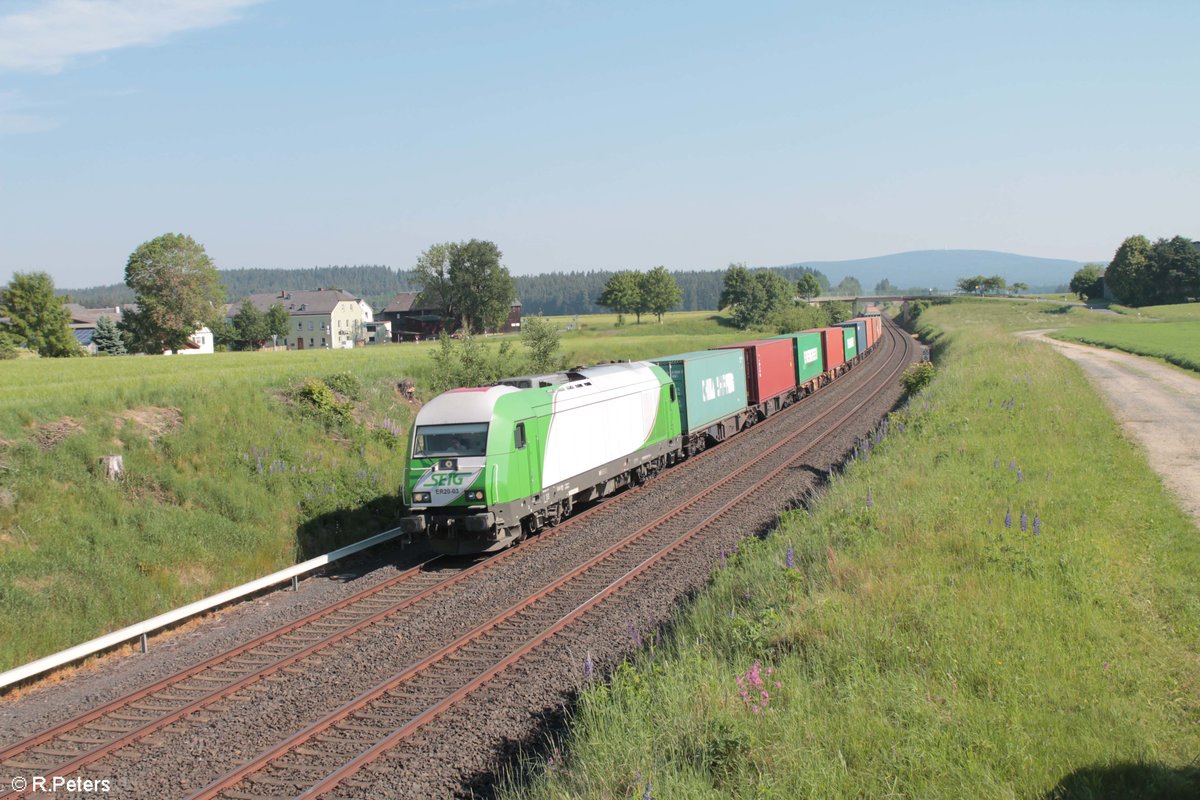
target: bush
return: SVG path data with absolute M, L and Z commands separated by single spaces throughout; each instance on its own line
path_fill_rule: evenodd
M 320 379 L 308 376 L 293 393 L 293 398 L 302 411 L 321 420 L 328 426 L 339 425 L 350 419 L 351 403 L 339 401 L 330 386 Z
M 335 392 L 350 400 L 362 400 L 364 386 L 358 377 L 347 371 L 343 371 L 330 375 L 324 379 L 324 383 Z
M 931 382 L 935 374 L 935 366 L 929 362 L 911 364 L 905 371 L 902 377 L 902 383 L 907 394 L 914 395 Z

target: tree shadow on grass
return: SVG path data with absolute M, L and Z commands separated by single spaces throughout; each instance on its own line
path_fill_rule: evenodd
M 1064 777 L 1057 785 L 1043 796 L 1043 800 L 1115 800 L 1127 798 L 1132 800 L 1194 800 L 1200 797 L 1200 766 L 1170 767 L 1160 764 L 1131 762 L 1112 765 L 1098 765 L 1078 769 Z
M 350 508 L 342 508 L 317 516 L 297 527 L 295 539 L 297 561 L 304 561 L 396 527 L 403 512 L 403 506 L 396 495 L 384 495 L 362 505 Z

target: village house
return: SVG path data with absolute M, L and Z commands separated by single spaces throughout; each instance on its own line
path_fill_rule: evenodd
M 366 344 L 373 334 L 377 338 L 378 330 L 372 332 L 374 317 L 371 306 L 361 299 L 345 291 L 333 289 L 321 289 L 313 291 L 285 291 L 249 295 L 248 299 L 256 310 L 267 313 L 273 305 L 282 305 L 289 315 L 289 332 L 280 344 L 295 350 L 319 348 L 345 349 L 352 348 L 358 343 Z M 230 317 L 236 314 L 241 302 L 230 305 Z
M 82 348 L 91 355 L 96 355 L 97 349 L 93 340 L 96 324 L 101 317 L 107 317 L 115 323 L 122 322 L 124 310 L 136 311 L 136 304 L 101 308 L 87 308 L 75 303 L 66 303 L 65 307 L 70 315 L 69 327 Z M 202 325 L 190 336 L 186 346 L 177 352 L 182 355 L 209 354 L 214 353 L 214 335 L 208 327 Z M 172 351 L 164 351 L 163 355 L 170 355 Z

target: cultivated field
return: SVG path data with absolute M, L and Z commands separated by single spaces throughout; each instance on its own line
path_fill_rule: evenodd
M 580 698 L 570 734 L 532 759 L 510 797 L 623 797 L 651 793 L 656 797 L 1200 797 L 1200 533 L 1173 504 L 1139 452 L 1120 432 L 1077 368 L 1046 346 L 1012 337 L 1010 331 L 1092 321 L 1091 311 L 987 300 L 932 307 L 920 320 L 939 360 L 939 374 L 928 390 L 891 418 L 887 434 L 841 476 L 811 511 L 790 512 L 772 537 L 744 546 L 715 577 L 713 588 L 682 614 L 664 640 Z

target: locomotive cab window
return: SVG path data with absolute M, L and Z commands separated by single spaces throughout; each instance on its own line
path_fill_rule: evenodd
M 418 426 L 414 438 L 413 457 L 474 456 L 485 456 L 488 425 L 484 422 L 471 424 L 454 424 Z
M 515 445 L 516 449 L 523 449 L 526 445 L 525 427 L 523 422 L 516 424 L 514 436 L 515 438 Z

